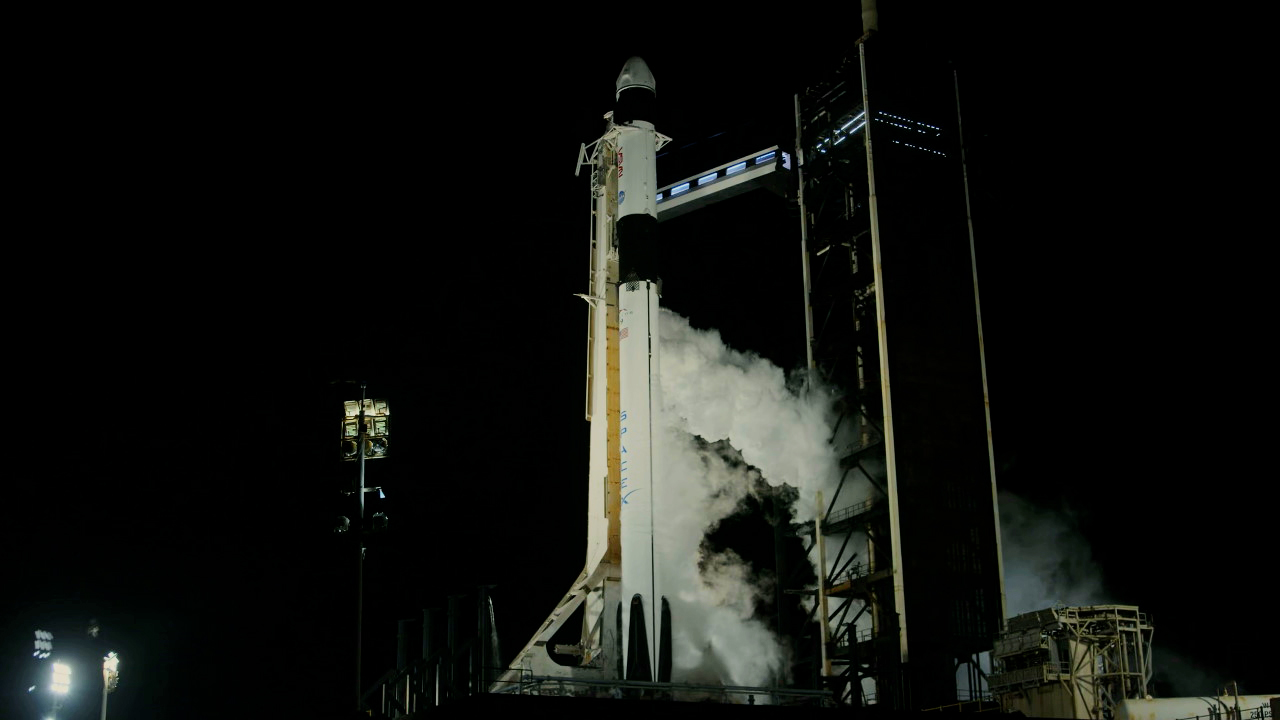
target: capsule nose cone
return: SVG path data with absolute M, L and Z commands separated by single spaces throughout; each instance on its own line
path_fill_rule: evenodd
M 624 65 L 617 79 L 615 100 L 623 90 L 633 87 L 645 87 L 656 94 L 656 84 L 652 74 L 643 60 L 638 57 L 631 57 Z

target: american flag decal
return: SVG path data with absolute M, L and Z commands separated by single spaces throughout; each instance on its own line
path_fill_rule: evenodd
M 623 328 L 619 331 L 619 339 L 626 339 L 629 335 L 629 328 Z

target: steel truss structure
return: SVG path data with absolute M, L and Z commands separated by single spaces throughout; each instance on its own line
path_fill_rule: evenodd
M 841 701 L 853 705 L 878 704 L 897 709 L 928 709 L 981 697 L 982 670 L 976 658 L 991 647 L 1003 617 L 1003 593 L 994 471 L 973 244 L 953 72 L 943 64 L 922 60 L 895 39 L 870 31 L 857 42 L 857 53 L 826 81 L 795 97 L 800 218 L 809 368 L 814 379 L 844 392 L 837 404 L 841 419 L 831 440 L 840 451 L 844 473 L 829 503 L 818 497 L 818 520 L 806 530 L 823 572 L 813 593 L 820 634 L 820 675 Z
M 1153 627 L 1147 616 L 1135 606 L 1103 605 L 1079 607 L 1059 607 L 1027 613 L 1009 619 L 993 650 L 996 672 L 988 679 L 991 690 L 1005 711 L 1020 710 L 1029 716 L 1109 720 L 1121 700 L 1145 698 L 1152 673 L 1151 654 Z

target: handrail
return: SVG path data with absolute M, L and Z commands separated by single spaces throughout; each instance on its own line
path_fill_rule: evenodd
M 836 523 L 872 509 L 878 500 L 873 498 L 836 510 L 829 514 L 823 523 L 828 525 Z
M 748 698 L 760 697 L 769 698 L 772 704 L 780 704 L 788 699 L 792 703 L 816 702 L 823 706 L 834 706 L 835 702 L 830 692 L 822 690 L 806 690 L 756 686 L 701 685 L 684 683 L 665 683 L 623 680 L 595 680 L 541 676 L 529 676 L 518 681 L 511 682 L 507 688 L 494 688 L 495 693 L 553 695 L 577 694 L 601 697 L 661 696 L 669 698 L 681 694 L 694 694 L 718 696 L 724 698 L 734 696 Z

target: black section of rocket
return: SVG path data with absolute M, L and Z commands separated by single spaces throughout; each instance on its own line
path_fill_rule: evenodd
M 622 206 L 617 224 L 620 278 L 625 282 L 645 280 L 657 282 L 657 233 L 656 200 L 642 202 L 642 198 L 632 198 L 630 207 Z M 656 117 L 656 90 L 648 69 L 638 57 L 628 60 L 619 78 L 613 120 L 616 125 L 644 124 L 651 131 Z M 620 162 L 620 177 L 626 162 Z M 637 212 L 636 205 L 645 205 Z M 651 194 L 657 188 L 649 188 Z

